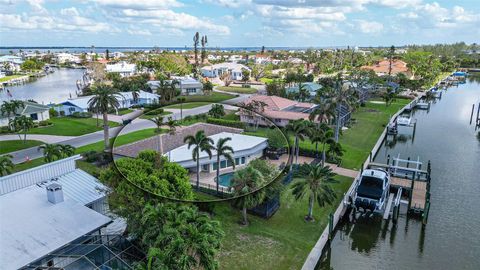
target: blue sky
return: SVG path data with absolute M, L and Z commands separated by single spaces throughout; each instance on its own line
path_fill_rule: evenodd
M 433 1 L 427 0 L 190 0 L 83 0 L 72 1 L 51 0 L 0 0 L 0 46 L 161 46 L 191 46 L 193 34 L 197 31 L 208 37 L 210 47 L 233 46 L 299 46 L 303 47 L 318 46 L 373 46 L 415 44 L 450 43 L 460 41 L 480 43 L 480 7 L 479 0 L 450 1 L 442 0 Z

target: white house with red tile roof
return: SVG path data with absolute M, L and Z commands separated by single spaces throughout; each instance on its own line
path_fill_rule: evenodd
M 300 119 L 309 120 L 309 114 L 317 105 L 311 103 L 299 102 L 276 96 L 255 95 L 249 98 L 243 103 L 246 105 L 255 102 L 263 102 L 265 105 L 262 112 L 262 110 L 257 111 L 258 114 L 268 118 L 276 125 L 282 127 L 286 126 L 290 121 Z M 258 116 L 253 115 L 244 110 L 240 110 L 240 120 L 245 123 L 252 124 L 257 124 L 270 127 L 270 123 Z

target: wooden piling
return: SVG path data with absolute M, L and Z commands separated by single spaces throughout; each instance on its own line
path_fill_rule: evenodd
M 334 224 L 333 226 L 334 221 L 334 217 L 333 213 L 330 213 L 329 216 L 329 228 L 328 239 L 331 241 L 333 238 Z
M 472 124 L 473 115 L 475 106 L 475 104 L 472 104 L 472 107 L 470 120 L 470 124 Z

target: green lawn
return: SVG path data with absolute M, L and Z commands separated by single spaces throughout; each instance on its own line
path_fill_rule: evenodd
M 118 115 L 123 115 L 128 114 L 134 111 L 135 110 L 129 109 L 121 109 L 118 111 Z
M 213 92 L 209 95 L 198 95 L 184 96 L 186 99 L 185 103 L 186 102 L 206 102 L 215 103 L 230 99 L 235 98 L 235 95 L 226 94 L 226 93 Z
M 184 109 L 190 109 L 203 106 L 210 104 L 212 103 L 210 102 L 189 102 L 185 103 L 181 104 L 183 105 L 177 104 L 169 105 L 162 108 L 167 109 L 180 109 L 182 105 L 183 110 Z
M 273 82 L 273 79 L 267 78 L 260 78 L 260 81 L 266 84 Z
M 34 128 L 29 131 L 29 134 L 42 134 L 53 135 L 74 136 L 78 136 L 102 130 L 102 119 L 99 120 L 99 125 L 97 128 L 97 119 L 91 118 L 84 118 L 62 117 L 56 117 L 49 120 L 53 125 L 45 127 L 40 127 Z M 112 127 L 118 126 L 119 124 L 115 122 L 109 121 L 109 126 Z
M 25 170 L 42 165 L 46 163 L 44 160 L 43 156 L 42 158 L 39 158 L 31 160 L 31 161 L 18 164 L 14 165 L 12 172 L 13 173 Z
M 221 86 L 217 87 L 217 89 L 222 91 L 235 93 L 248 94 L 252 94 L 257 93 L 257 89 L 249 87 L 249 88 L 233 86 Z
M 0 78 L 0 82 L 5 82 L 9 80 L 25 76 L 26 75 L 9 75 L 11 76 L 7 76 Z
M 41 145 L 43 142 L 35 140 L 27 140 L 25 142 L 22 140 L 9 140 L 5 141 L 0 141 L 0 154 L 3 154 L 12 152 L 24 149 Z M 27 139 L 28 139 L 28 135 L 27 134 Z
M 154 117 L 158 116 L 158 114 L 144 114 L 139 117 L 142 119 L 150 119 Z M 172 112 L 165 111 L 161 113 L 160 116 L 164 116 L 164 117 L 168 115 L 172 114 Z
M 338 195 L 337 200 L 332 206 L 321 208 L 315 204 L 314 211 L 315 222 L 305 222 L 304 217 L 307 213 L 308 206 L 306 197 L 300 201 L 295 201 L 288 187 L 281 196 L 281 206 L 277 213 L 268 220 L 249 214 L 250 225 L 246 227 L 239 224 L 241 217 L 240 211 L 231 207 L 229 203 L 219 203 L 215 205 L 213 219 L 219 220 L 225 232 L 225 236 L 219 256 L 220 269 L 300 269 L 309 253 L 323 231 L 328 221 L 328 214 L 335 210 L 343 194 L 350 186 L 352 179 L 347 177 L 337 176 L 339 183 L 332 184 Z

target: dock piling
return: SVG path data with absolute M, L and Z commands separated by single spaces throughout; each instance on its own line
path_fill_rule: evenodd
M 470 126 L 472 123 L 473 116 L 475 105 L 476 104 L 472 104 L 472 107 L 470 121 Z

